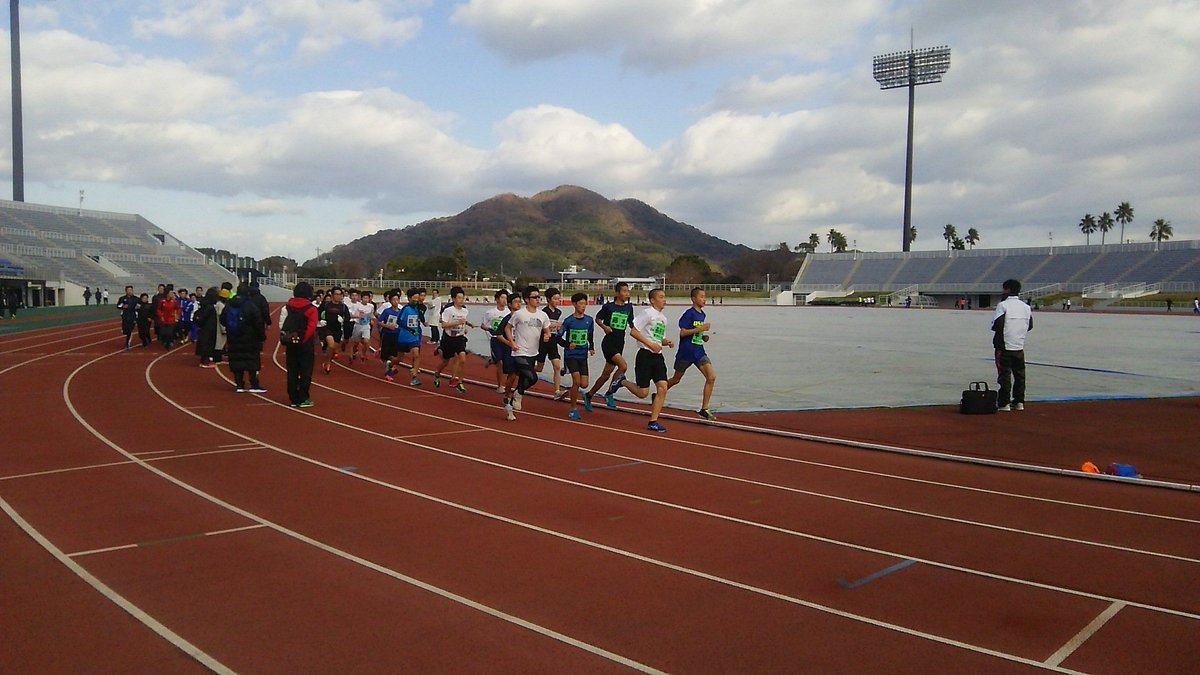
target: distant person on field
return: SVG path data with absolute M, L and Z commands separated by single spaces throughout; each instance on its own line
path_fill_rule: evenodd
M 90 287 L 85 287 L 83 294 L 85 301 L 85 306 L 90 305 L 90 301 L 92 296 L 92 292 Z
M 9 291 L 7 286 L 0 286 L 0 319 L 5 318 L 5 313 L 8 309 L 9 297 Z M 15 319 L 15 312 L 14 317 Z
M 108 305 L 109 303 L 109 292 L 107 288 L 104 288 L 102 292 L 102 298 L 103 304 Z
M 1032 314 L 1029 306 L 1018 298 L 1022 286 L 1017 279 L 1008 279 L 1003 284 L 1005 299 L 998 304 L 991 328 L 994 332 L 993 344 L 995 351 L 995 361 L 998 373 L 998 411 L 1024 411 L 1026 376 L 1024 346 L 1027 333 L 1032 329 Z
M 667 383 L 668 389 L 679 384 L 688 368 L 694 365 L 705 378 L 702 403 L 696 414 L 708 420 L 714 420 L 715 416 L 710 409 L 711 399 L 716 380 L 715 369 L 711 360 L 706 353 L 705 344 L 709 340 L 708 332 L 711 328 L 704 311 L 706 304 L 706 295 L 703 289 L 696 287 L 691 290 L 692 306 L 684 312 L 679 321 L 679 343 L 674 364 L 674 374 Z
M 1194 297 L 1193 302 L 1193 313 L 1200 315 L 1200 298 Z
M 1168 312 L 1171 312 L 1173 308 L 1173 301 L 1171 298 L 1167 298 L 1166 301 L 1166 307 Z

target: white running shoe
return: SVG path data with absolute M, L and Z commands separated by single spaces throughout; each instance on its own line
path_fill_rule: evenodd
M 506 420 L 511 421 L 515 421 L 516 417 L 514 413 L 512 404 L 507 404 L 503 407 L 505 408 Z
M 519 393 L 514 393 L 512 400 L 512 408 L 518 411 L 522 410 L 522 395 Z
M 1023 403 L 1014 403 L 1016 404 L 1012 404 L 1012 410 L 1017 411 L 1022 411 L 1025 409 Z
M 505 387 L 501 386 L 497 386 L 495 390 L 497 394 L 498 393 L 504 394 L 506 391 Z

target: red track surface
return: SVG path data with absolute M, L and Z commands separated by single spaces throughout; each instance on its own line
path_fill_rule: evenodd
M 1011 672 L 1055 667 L 1090 672 L 1200 671 L 1200 497 L 1190 493 L 983 467 L 678 422 L 665 435 L 645 434 L 643 417 L 600 409 L 578 424 L 564 419 L 565 406 L 529 396 L 516 424 L 504 422 L 497 395 L 480 385 L 462 395 L 383 382 L 376 362 L 317 374 L 312 410 L 287 407 L 282 370 L 264 357 L 266 395 L 233 394 L 226 369 L 200 370 L 189 350 L 121 352 L 111 324 L 0 338 L 0 382 L 9 414 L 0 461 L 0 540 L 5 554 L 0 561 L 0 671 L 315 671 L 602 672 L 637 668 L 676 672 Z M 475 363 L 471 374 L 491 380 Z

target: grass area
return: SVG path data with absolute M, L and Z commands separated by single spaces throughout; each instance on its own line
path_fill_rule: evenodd
M 0 335 L 7 335 L 47 328 L 66 326 L 106 319 L 119 320 L 119 313 L 115 306 L 110 304 L 106 306 L 83 306 L 28 308 L 20 309 L 15 320 L 7 314 L 0 321 Z
M 1173 309 L 1191 311 L 1193 299 L 1197 297 L 1198 293 L 1175 292 L 1173 293 L 1159 293 L 1132 299 L 1125 299 L 1114 302 L 1111 306 L 1120 307 L 1160 307 L 1165 310 L 1168 298 L 1173 303 Z

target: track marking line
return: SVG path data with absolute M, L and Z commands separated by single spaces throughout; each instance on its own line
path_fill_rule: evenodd
M 372 430 L 360 428 L 301 409 L 294 409 L 282 403 L 274 402 L 278 406 L 313 418 L 325 423 L 343 427 L 358 432 L 410 445 L 414 447 L 511 471 L 643 502 L 685 511 L 708 517 L 838 546 L 900 559 L 910 559 L 938 568 L 1051 591 L 1108 602 L 1120 600 L 1110 596 L 1008 576 L 849 542 L 735 517 L 674 503 L 578 482 L 414 442 L 410 440 L 400 440 Z M 1132 601 L 1125 601 L 1128 605 L 1171 615 L 1200 620 L 1200 614 Z M 272 450 L 323 466 L 328 466 L 316 460 L 263 443 Z M 361 475 L 356 477 L 401 491 L 407 489 Z M 198 419 L 236 435 L 246 437 L 240 433 L 193 414 Z M 543 438 L 533 438 L 509 432 L 496 431 L 524 439 L 545 443 Z M 151 383 L 151 387 L 162 397 L 181 409 L 185 408 L 164 395 Z M 329 390 L 357 400 L 361 397 L 334 389 Z M 581 449 L 600 454 L 612 454 L 601 451 Z
M 473 429 L 465 429 L 441 432 L 434 432 L 418 434 L 395 436 L 392 438 L 399 439 L 406 439 L 432 437 L 441 436 L 462 434 L 479 432 L 481 430 L 472 428 Z
M 63 565 L 106 598 L 173 645 L 198 662 L 216 673 L 233 675 L 234 671 L 167 627 L 93 575 L 67 555 L 27 521 L 0 496 L 0 508 L 24 531 Z
M 163 454 L 175 453 L 175 450 L 161 450 L 159 451 L 146 451 L 144 452 L 132 453 L 140 457 L 148 455 Z
M 70 398 L 70 386 L 75 376 L 85 368 L 112 355 L 112 354 L 79 366 L 68 376 L 63 386 L 63 400 L 68 410 L 78 423 L 100 441 L 142 468 L 195 495 L 275 531 L 325 552 L 434 594 L 503 621 L 638 671 L 659 674 L 663 672 L 649 666 L 481 603 L 375 563 L 297 532 L 223 500 L 161 470 L 144 460 L 138 458 L 102 434 L 82 417 Z M 150 377 L 152 367 L 170 353 L 166 353 L 152 360 L 146 367 L 144 373 L 146 383 L 160 398 L 201 422 L 222 430 L 249 443 L 261 444 L 258 440 L 219 425 L 189 410 L 165 396 L 154 384 Z M 339 472 L 340 475 L 358 478 L 358 474 Z M 284 450 L 271 446 L 264 446 L 276 451 L 287 454 Z M 77 567 L 76 563 L 63 555 L 64 560 Z M 217 663 L 222 670 L 217 672 L 233 672 Z M 336 471 L 336 467 L 321 465 Z M 282 407 L 291 408 L 280 403 L 275 403 Z
M 28 478 L 111 467 L 134 464 L 132 461 L 116 461 L 111 462 L 26 473 L 7 476 L 0 476 L 0 481 Z M 147 458 L 142 461 L 153 462 L 160 462 L 178 459 L 259 449 L 267 449 L 260 445 L 256 444 L 249 447 L 230 449 L 210 450 L 178 454 L 168 457 Z
M 661 560 L 566 533 L 511 518 L 359 474 L 342 472 L 337 467 L 264 442 L 265 446 L 280 454 L 336 472 L 341 475 L 469 513 L 488 519 L 547 535 L 637 561 L 820 612 L 945 645 L 1010 661 L 1061 672 L 1077 672 L 1057 667 L 1049 667 L 1039 661 L 967 643 L 846 611 Z M 150 376 L 157 359 L 146 368 L 145 375 L 147 383 L 160 398 L 202 422 L 236 436 L 252 440 L 256 439 L 191 412 L 183 405 L 168 397 L 155 386 Z M 174 477 L 164 473 L 164 478 L 217 503 L 225 503 Z M 294 409 L 299 413 L 346 427 L 350 425 L 316 416 L 306 410 Z M 261 522 L 269 522 L 230 505 L 228 507 Z M 112 444 L 89 425 L 88 430 L 105 442 Z M 290 406 L 274 401 L 278 407 L 293 411 Z M 420 447 L 427 447 L 408 441 L 396 441 Z M 377 432 L 361 431 L 394 440 Z M 269 524 L 283 531 L 290 532 L 281 526 Z M 312 540 L 317 545 L 326 548 L 325 544 Z M 150 470 L 159 473 L 155 467 L 146 466 Z M 394 576 L 401 573 L 387 570 Z M 346 552 L 338 552 L 347 556 L 354 556 Z
M 603 466 L 592 468 L 581 468 L 577 470 L 581 473 L 596 472 L 644 465 L 646 462 L 636 461 L 633 462 Z
M 263 528 L 263 524 L 254 524 L 240 527 L 183 535 L 156 540 L 152 540 L 122 545 L 93 549 L 67 554 L 71 558 L 82 557 L 97 554 L 137 548 L 144 548 L 179 542 L 188 541 L 209 537 Z
M 1057 667 L 1093 635 L 1097 632 L 1127 604 L 1122 601 L 1115 601 L 1058 650 L 1044 661 L 1047 666 Z
M 852 590 L 904 569 L 917 563 L 917 561 L 909 559 L 876 572 L 857 580 L 850 582 L 844 579 L 840 578 L 836 580 L 839 585 L 848 590 Z
M 1171 516 L 1002 491 L 886 473 L 809 460 L 805 460 L 749 450 L 684 439 L 664 438 L 657 434 L 632 429 L 627 432 L 663 441 L 810 466 L 814 466 L 863 475 L 870 475 L 882 478 L 1023 500 L 1027 500 L 1099 511 L 1196 524 L 1200 524 L 1200 519 Z M 841 439 L 774 430 L 722 422 L 702 422 L 679 416 L 673 418 L 687 423 L 721 427 L 735 432 L 760 433 L 829 445 L 837 445 L 941 459 L 948 458 L 942 454 L 893 446 L 858 442 Z M 576 427 L 582 426 L 606 431 L 611 430 L 610 426 L 588 422 L 568 422 L 559 417 L 532 412 L 522 414 Z M 441 394 L 437 395 L 484 408 L 493 408 L 492 404 Z M 362 400 L 371 400 L 315 382 L 318 386 L 343 395 Z M 409 409 L 395 408 L 409 413 L 449 422 L 445 418 Z M 279 370 L 287 370 L 277 361 L 278 347 L 272 355 L 272 361 Z M 549 400 L 550 396 L 540 392 L 529 392 L 528 395 Z M 596 450 L 591 451 L 628 459 L 640 459 Z M 621 408 L 621 412 L 642 413 L 642 411 Z M 489 427 L 480 427 L 499 433 L 511 433 Z M 567 447 L 580 447 L 561 444 Z
M 875 509 L 968 526 L 1057 541 L 1191 563 L 1200 565 L 1200 559 L 1047 533 L 894 506 L 795 487 L 702 470 L 568 443 L 455 420 L 450 420 L 417 410 L 407 409 L 367 399 L 314 381 L 314 385 L 347 397 L 420 416 L 502 435 L 604 456 L 712 478 L 745 484 Z M 476 457 L 443 450 L 437 450 L 457 457 L 490 463 Z M 531 470 L 531 475 L 558 480 L 564 480 Z M 495 466 L 515 470 L 521 469 L 500 463 L 491 463 Z M 580 422 L 568 422 L 577 426 Z M 374 433 L 368 430 L 361 430 L 365 433 Z M 910 556 L 898 555 L 899 559 Z M 341 424 L 331 419 L 330 423 Z

